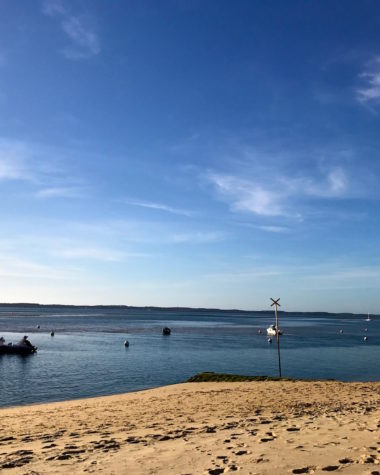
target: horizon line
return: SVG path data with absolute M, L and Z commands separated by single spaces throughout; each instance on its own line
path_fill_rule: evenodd
M 120 304 L 96 304 L 92 305 L 86 304 L 46 304 L 22 302 L 12 303 L 0 302 L 0 307 L 15 307 L 19 306 L 38 307 L 55 307 L 78 308 L 113 308 L 136 309 L 151 309 L 172 311 L 173 310 L 180 310 L 185 311 L 189 310 L 194 311 L 210 311 L 229 312 L 252 313 L 264 313 L 266 314 L 275 312 L 272 310 L 248 310 L 233 308 L 200 307 L 176 306 L 161 306 L 149 305 L 143 306 Z M 357 315 L 366 316 L 368 312 L 363 313 L 343 312 L 313 311 L 294 311 L 278 310 L 278 313 L 297 314 L 314 314 L 337 315 Z M 371 313 L 369 314 L 373 316 L 378 316 L 378 315 Z

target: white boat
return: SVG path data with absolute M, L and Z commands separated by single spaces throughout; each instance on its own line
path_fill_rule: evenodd
M 365 318 L 365 321 L 371 321 L 371 319 L 369 314 L 369 312 L 366 320 Z
M 269 335 L 276 336 L 277 332 L 276 331 L 276 326 L 274 325 L 270 325 L 267 329 L 267 334 Z M 282 335 L 282 331 L 280 330 L 278 330 L 278 334 L 281 335 Z

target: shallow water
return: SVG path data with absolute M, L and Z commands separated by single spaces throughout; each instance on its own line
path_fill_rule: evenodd
M 278 375 L 277 347 L 275 341 L 268 345 L 265 329 L 274 322 L 274 316 L 251 313 L 204 311 L 172 311 L 145 309 L 120 309 L 58 308 L 0 307 L 0 333 L 7 341 L 16 341 L 25 333 L 38 348 L 37 354 L 26 357 L 11 355 L 0 356 L 0 406 L 62 400 L 124 392 L 181 382 L 198 372 L 207 371 L 260 375 Z M 363 315 L 345 317 L 319 314 L 296 315 L 280 313 L 280 326 L 284 333 L 280 340 L 282 369 L 283 376 L 301 378 L 331 378 L 343 380 L 380 380 L 380 367 L 376 364 L 380 355 L 380 317 L 366 323 Z M 168 338 L 162 335 L 163 326 L 170 326 L 172 333 Z M 130 347 L 124 348 L 124 340 L 129 339 Z M 51 329 L 55 329 L 55 337 L 50 336 Z M 363 341 L 364 335 L 368 335 L 368 342 Z M 258 334 L 260 328 L 264 333 Z

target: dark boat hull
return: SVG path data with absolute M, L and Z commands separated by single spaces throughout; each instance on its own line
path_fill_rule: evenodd
M 33 347 L 28 347 L 20 345 L 0 345 L 0 355 L 7 354 L 29 355 L 36 353 L 37 349 L 36 347 L 32 346 Z

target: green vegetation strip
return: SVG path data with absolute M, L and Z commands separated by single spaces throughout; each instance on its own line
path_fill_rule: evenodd
M 187 382 L 235 382 L 258 381 L 290 381 L 294 382 L 299 381 L 309 382 L 324 381 L 337 381 L 334 379 L 310 379 L 284 378 L 265 376 L 250 376 L 229 374 L 209 372 L 202 372 L 188 379 Z
M 210 372 L 203 372 L 189 378 L 187 382 L 233 382 L 256 381 L 279 381 L 280 378 L 276 377 L 262 376 L 249 376 L 229 374 L 218 373 Z M 292 380 L 294 379 L 282 378 L 282 380 Z

